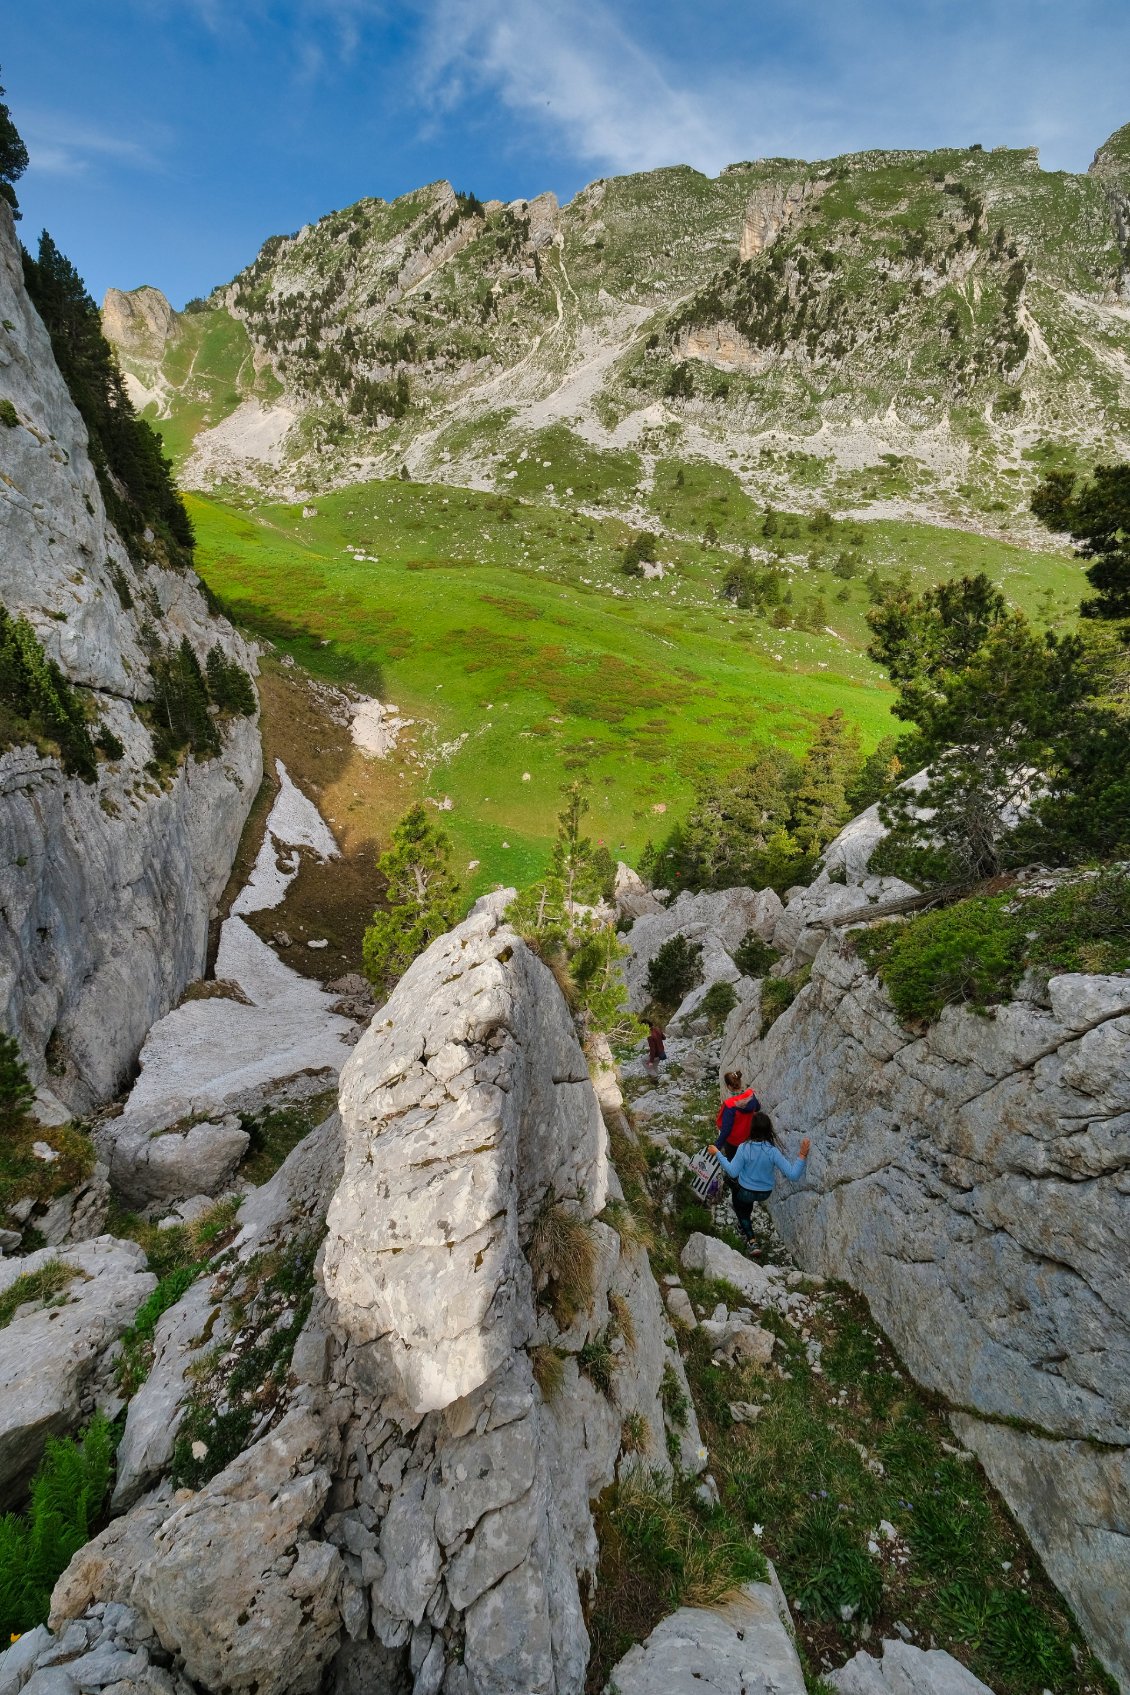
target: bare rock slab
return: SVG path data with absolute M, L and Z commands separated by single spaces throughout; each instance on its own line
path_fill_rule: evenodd
M 837 1671 L 825 1675 L 824 1681 L 841 1695 L 992 1695 L 992 1691 L 949 1653 L 939 1649 L 926 1650 L 897 1639 L 889 1639 L 882 1642 L 881 1659 L 861 1651 Z
M 20 1259 L 0 1259 L 0 1293 L 56 1260 L 73 1276 L 54 1298 L 56 1305 L 38 1304 L 18 1313 L 0 1332 L 0 1508 L 17 1504 L 41 1457 L 48 1437 L 66 1434 L 79 1425 L 85 1398 L 105 1353 L 133 1320 L 138 1308 L 157 1284 L 140 1246 L 106 1236 L 59 1250 L 44 1249 Z
M 645 1642 L 632 1648 L 613 1670 L 604 1695 L 804 1695 L 805 1681 L 793 1640 L 782 1617 L 775 1588 L 767 1583 L 746 1585 L 715 1607 L 683 1607 L 657 1625 Z

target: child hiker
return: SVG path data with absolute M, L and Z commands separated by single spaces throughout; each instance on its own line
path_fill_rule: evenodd
M 752 1212 L 754 1204 L 766 1202 L 772 1192 L 778 1170 L 790 1181 L 797 1181 L 804 1173 L 811 1144 L 807 1136 L 801 1141 L 798 1158 L 790 1159 L 779 1149 L 771 1120 L 765 1112 L 757 1112 L 752 1119 L 748 1138 L 740 1143 L 731 1159 L 714 1144 L 709 1151 L 715 1154 L 723 1171 L 732 1179 L 731 1195 L 741 1234 L 752 1252 Z
M 650 1023 L 647 1041 L 648 1055 L 647 1066 L 648 1072 L 653 1076 L 657 1075 L 659 1063 L 666 1058 L 665 1045 L 665 1032 L 653 1019 Z

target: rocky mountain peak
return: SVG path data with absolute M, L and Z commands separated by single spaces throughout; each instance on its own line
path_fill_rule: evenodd
M 163 355 L 166 345 L 175 332 L 175 314 L 164 294 L 154 286 L 144 285 L 133 290 L 123 291 L 112 288 L 107 291 L 102 306 L 104 333 L 115 346 L 140 358 L 159 360 Z

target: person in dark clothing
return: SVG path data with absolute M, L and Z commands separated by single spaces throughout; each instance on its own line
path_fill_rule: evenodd
M 731 1159 L 716 1145 L 711 1147 L 724 1173 L 732 1179 L 731 1194 L 740 1232 L 752 1251 L 752 1212 L 755 1203 L 765 1204 L 772 1192 L 778 1170 L 790 1181 L 797 1181 L 803 1176 L 811 1144 L 809 1138 L 802 1138 L 797 1159 L 789 1159 L 779 1147 L 771 1120 L 767 1114 L 758 1111 L 753 1118 L 748 1139 L 741 1143 Z
M 665 1031 L 652 1019 L 649 1028 L 649 1033 L 647 1038 L 648 1058 L 648 1069 L 653 1075 L 657 1073 L 659 1062 L 666 1058 L 665 1047 Z

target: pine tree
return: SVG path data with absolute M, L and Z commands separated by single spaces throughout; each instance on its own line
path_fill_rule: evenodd
M 393 829 L 389 848 L 377 860 L 377 871 L 384 887 L 385 904 L 375 912 L 363 940 L 363 959 L 366 975 L 380 990 L 388 991 L 412 962 L 436 937 L 449 930 L 458 919 L 461 889 L 451 867 L 452 845 L 449 836 L 430 819 L 424 805 L 416 804 Z
M 798 840 L 807 853 L 817 853 L 838 833 L 847 816 L 846 794 L 857 775 L 861 763 L 858 728 L 847 723 L 841 708 L 819 720 L 814 738 L 803 761 L 793 806 L 792 825 Z
M 0 196 L 7 201 L 15 218 L 20 219 L 17 197 L 13 185 L 25 171 L 29 162 L 28 151 L 13 122 L 8 107 L 2 99 L 6 89 L 0 84 Z
M 1035 491 L 1030 508 L 1050 529 L 1068 532 L 1077 545 L 1077 555 L 1089 562 L 1084 572 L 1096 595 L 1080 607 L 1086 617 L 1114 620 L 1130 619 L 1130 464 L 1096 467 L 1092 481 L 1076 489 L 1076 478 L 1069 473 L 1051 473 Z

